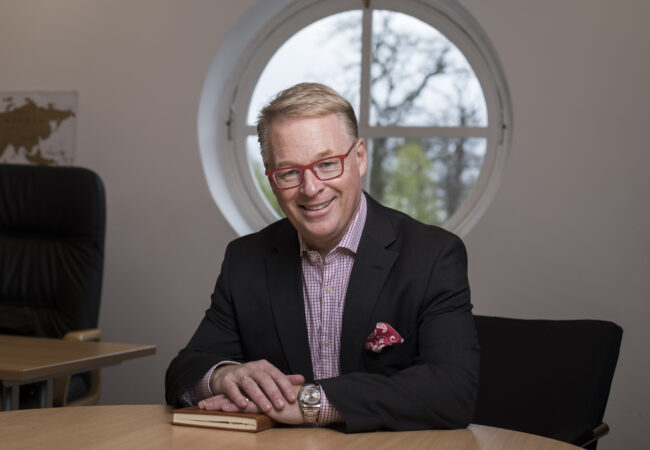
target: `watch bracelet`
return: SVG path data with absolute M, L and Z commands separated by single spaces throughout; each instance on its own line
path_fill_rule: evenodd
M 309 408 L 302 408 L 303 418 L 304 416 L 304 422 L 307 424 L 317 424 L 319 416 L 320 411 L 320 407 L 316 408 L 311 407 Z

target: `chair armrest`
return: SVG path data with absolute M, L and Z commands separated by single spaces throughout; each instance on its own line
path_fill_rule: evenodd
M 71 377 L 67 376 L 59 377 L 54 380 L 53 402 L 54 406 L 75 406 L 94 405 L 98 403 L 101 383 L 101 375 L 99 370 L 91 371 L 91 383 L 88 393 L 83 397 L 71 402 L 67 401 L 69 387 Z M 92 329 L 78 330 L 69 332 L 64 335 L 62 339 L 66 340 L 87 341 L 101 341 L 101 330 L 97 328 Z
M 63 339 L 68 340 L 91 341 L 101 341 L 101 330 L 97 328 L 93 328 L 95 329 L 90 329 L 73 331 L 66 333 L 63 337 Z
M 581 444 L 580 447 L 585 448 L 592 444 L 602 437 L 609 433 L 609 428 L 608 424 L 603 422 L 600 425 L 593 429 L 593 437 L 586 442 Z

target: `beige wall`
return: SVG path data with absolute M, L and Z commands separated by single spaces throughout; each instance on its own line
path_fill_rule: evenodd
M 508 0 L 461 0 L 484 28 L 500 55 L 510 85 L 515 117 L 513 143 L 503 182 L 491 207 L 467 237 L 474 304 L 478 313 L 533 318 L 593 318 L 613 320 L 625 328 L 624 341 L 606 415 L 613 431 L 602 443 L 602 449 L 644 448 L 642 435 L 650 410 L 648 349 L 650 308 L 650 184 L 645 173 L 650 164 L 647 123 L 650 116 L 650 35 L 644 22 L 650 15 L 650 3 L 645 0 L 614 2 L 607 0 L 550 0 L 543 2 Z M 31 0 L 0 0 L 0 90 L 60 89 L 80 92 L 76 164 L 96 170 L 105 180 L 108 199 L 107 251 L 100 325 L 107 340 L 158 344 L 158 355 L 105 370 L 103 403 L 163 403 L 163 373 L 170 359 L 189 338 L 207 305 L 226 243 L 236 237 L 209 195 L 199 156 L 196 126 L 199 97 L 207 69 L 226 32 L 255 1 Z
M 623 344 L 605 417 L 613 432 L 598 445 L 604 449 L 647 449 L 647 440 L 641 437 L 650 414 L 650 361 L 648 347 L 650 343 L 650 181 L 647 172 L 650 167 L 650 87 L 650 33 L 645 22 L 650 15 L 650 3 L 645 0 L 614 2 L 603 0 L 528 2 L 464 0 L 464 4 L 484 27 L 499 52 L 510 85 L 515 123 L 511 155 L 500 191 L 488 211 L 467 238 L 473 298 L 477 313 L 532 318 L 589 318 L 611 320 L 624 327 Z

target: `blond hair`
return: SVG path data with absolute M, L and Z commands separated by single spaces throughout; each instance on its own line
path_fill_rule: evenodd
M 356 116 L 350 103 L 337 92 L 328 86 L 318 83 L 300 83 L 278 93 L 258 114 L 257 129 L 258 139 L 264 164 L 268 168 L 270 153 L 268 138 L 269 130 L 275 120 L 287 117 L 318 116 L 324 116 L 336 113 L 341 119 L 347 133 L 354 138 L 358 138 L 358 128 Z

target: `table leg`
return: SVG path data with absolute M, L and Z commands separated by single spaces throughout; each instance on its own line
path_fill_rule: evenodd
M 2 387 L 3 401 L 2 410 L 6 411 L 15 410 L 19 409 L 19 401 L 20 385 L 6 385 L 2 382 Z
M 39 408 L 49 408 L 53 406 L 53 378 L 49 378 L 39 383 L 38 390 Z

